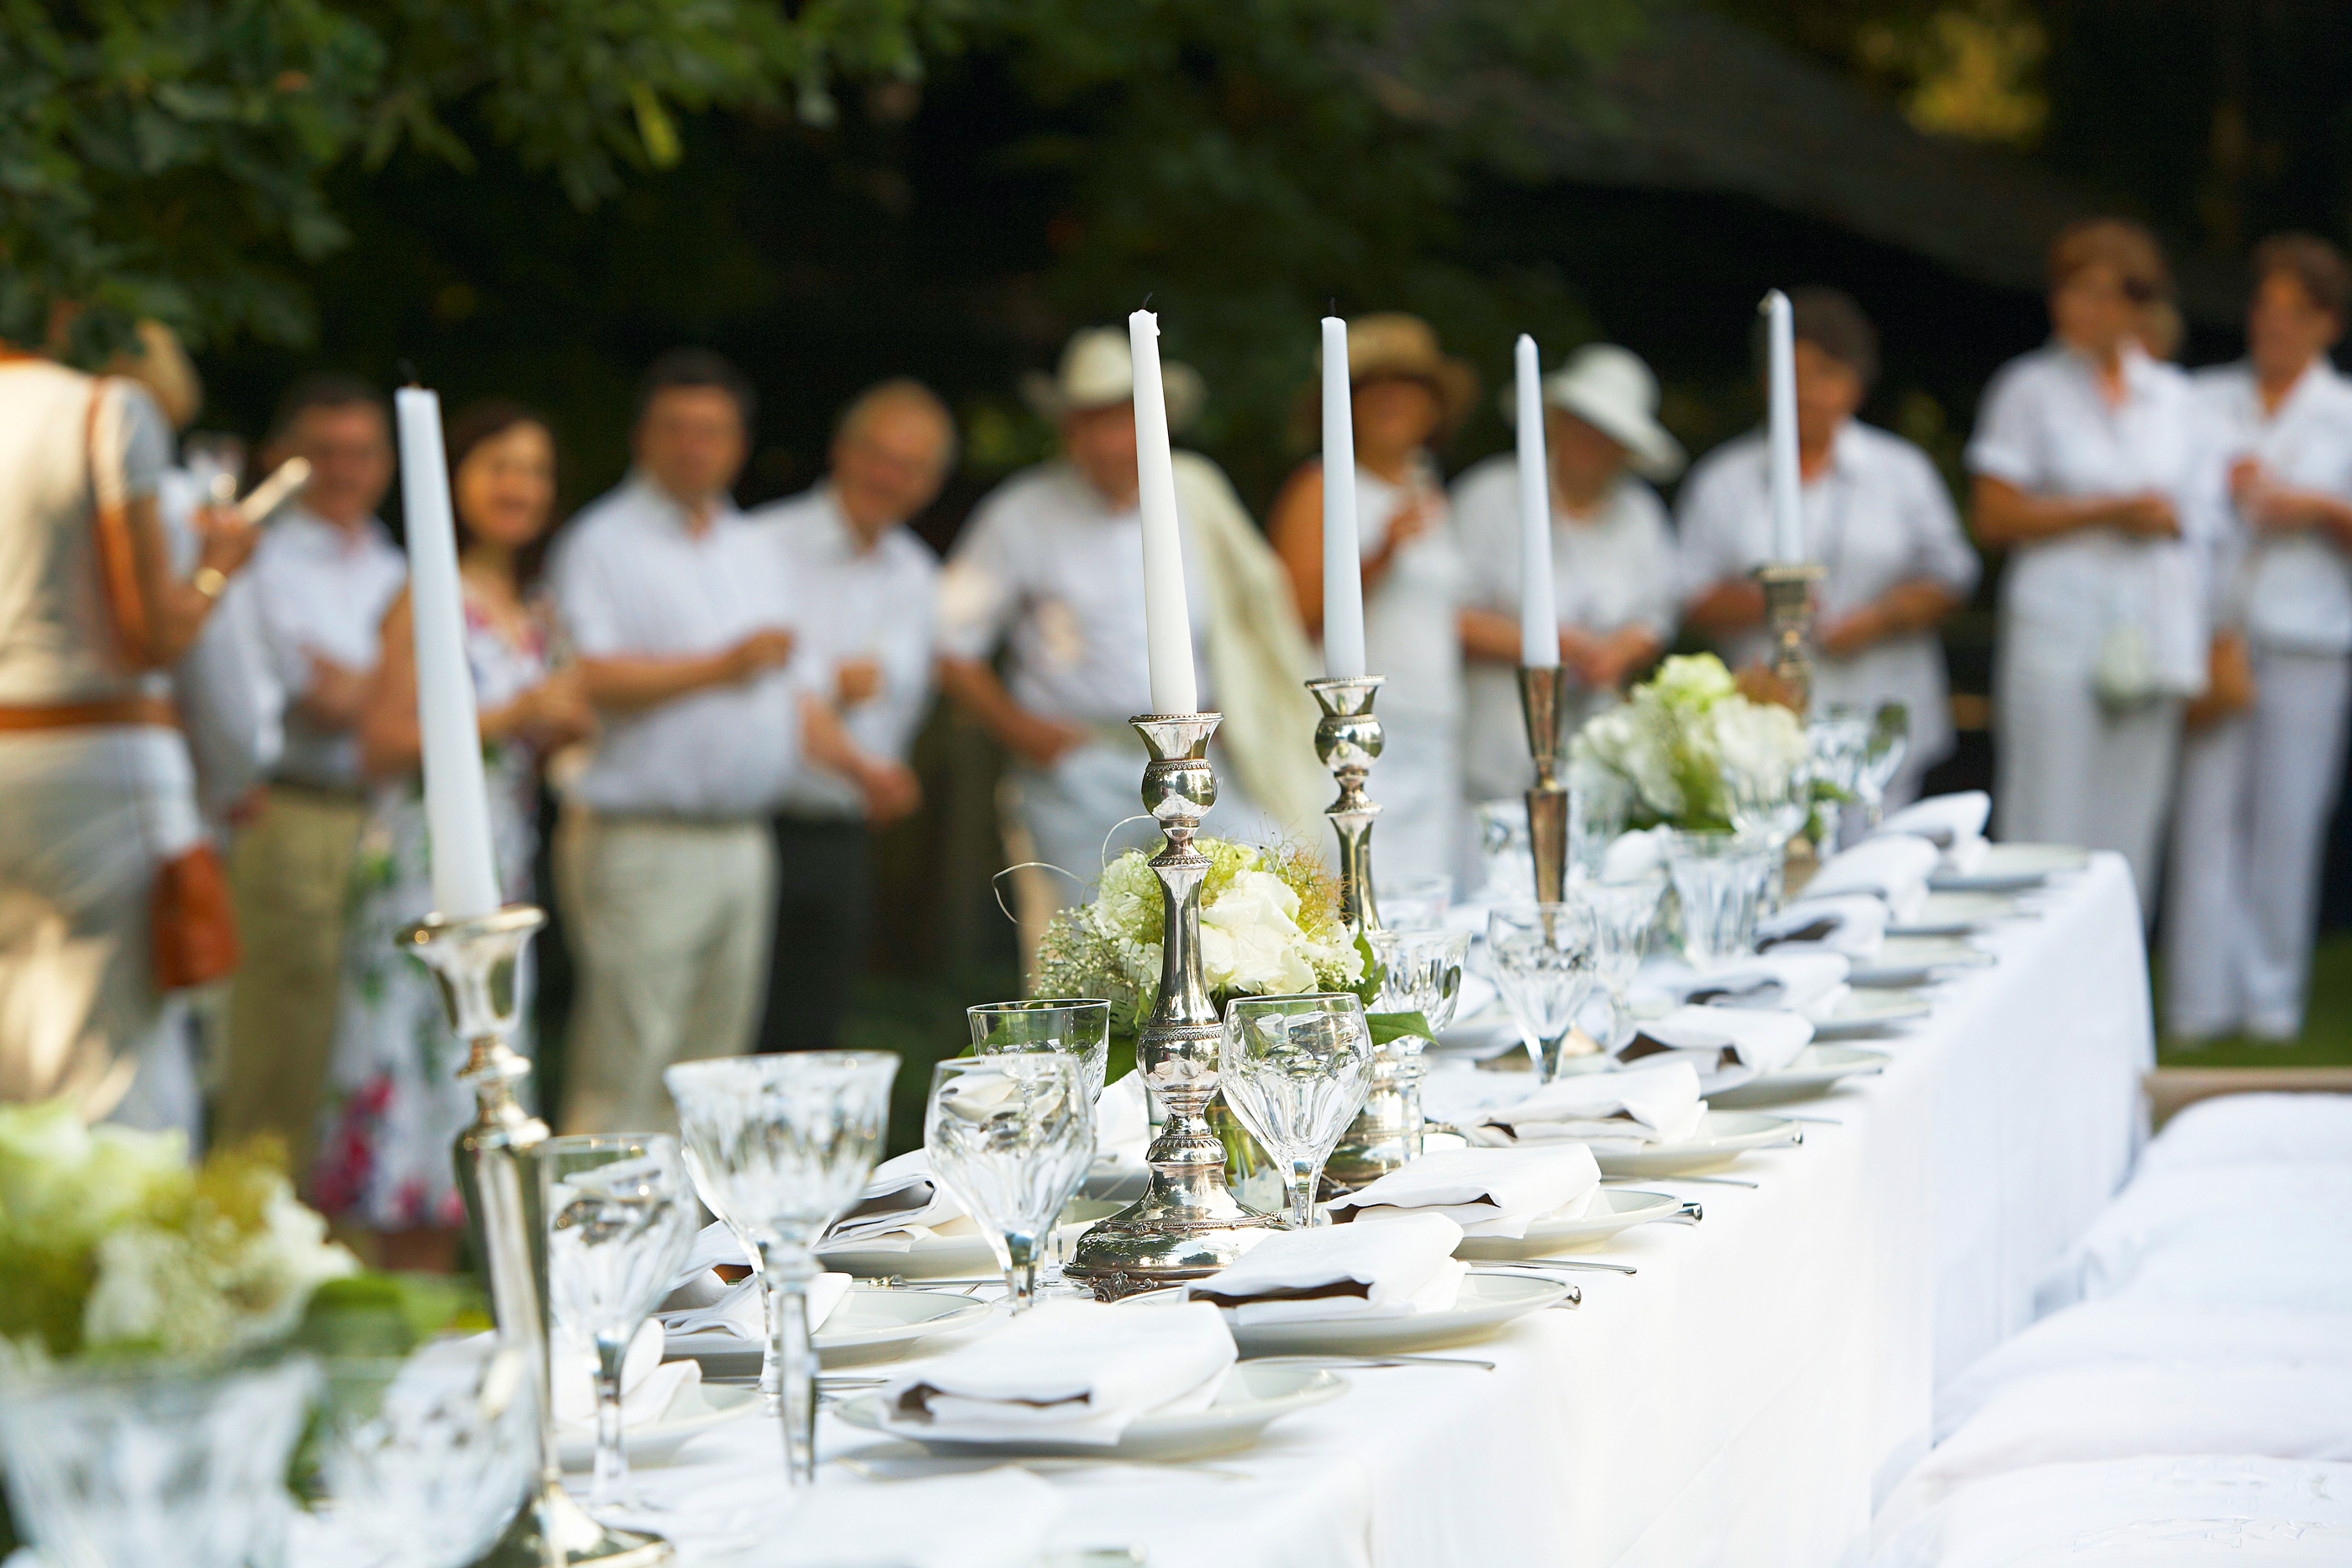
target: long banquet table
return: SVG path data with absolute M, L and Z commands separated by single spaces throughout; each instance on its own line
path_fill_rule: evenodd
M 1873 1046 L 1894 1055 L 1888 1070 L 1789 1110 L 1807 1117 L 1802 1145 L 1750 1153 L 1726 1172 L 1757 1187 L 1665 1179 L 1632 1184 L 1703 1201 L 1703 1224 L 1643 1226 L 1579 1257 L 1633 1264 L 1638 1274 L 1581 1273 L 1581 1309 L 1533 1313 L 1483 1346 L 1449 1353 L 1495 1361 L 1496 1371 L 1420 1367 L 1349 1370 L 1344 1397 L 1279 1421 L 1253 1450 L 1184 1468 L 1047 1472 L 1072 1506 L 1054 1536 L 1057 1548 L 1138 1547 L 1154 1568 L 1302 1568 L 1475 1563 L 1830 1565 L 1852 1555 L 1864 1538 L 1874 1503 L 1927 1447 L 1936 1387 L 2030 1319 L 2036 1277 L 2080 1233 L 2126 1177 L 2144 1121 L 2137 1096 L 2154 1046 L 2139 914 L 2123 860 L 2105 854 L 2035 897 L 2040 911 L 1981 937 L 2000 962 L 1937 986 L 1934 1016 Z M 782 1481 L 773 1424 L 750 1418 L 697 1438 L 670 1468 L 640 1472 L 649 1494 L 686 1505 L 661 1520 L 689 1564 L 719 1555 L 698 1524 L 713 1499 L 772 1495 Z M 824 1457 L 908 1451 L 826 1415 L 819 1432 Z M 828 1462 L 820 1485 L 867 1488 L 882 1510 L 893 1489 Z

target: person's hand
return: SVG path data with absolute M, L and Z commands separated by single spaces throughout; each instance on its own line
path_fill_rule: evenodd
M 2265 472 L 2258 471 L 2243 488 L 2233 486 L 2233 494 L 2242 516 L 2258 531 L 2269 533 L 2291 532 L 2321 525 L 2328 510 L 2326 498 L 2280 485 Z
M 1760 661 L 1747 664 L 1736 673 L 1735 681 L 1739 693 L 1752 702 L 1775 704 L 1795 710 L 1799 708 L 1795 688 Z
M 874 826 L 886 826 L 914 813 L 921 805 L 921 790 L 919 776 L 906 764 L 895 762 L 869 761 L 856 772 L 856 783 L 864 797 L 867 822 Z
M 1025 712 L 1012 733 L 1005 736 L 1006 744 L 1019 756 L 1039 769 L 1050 768 L 1069 752 L 1087 742 L 1091 734 L 1084 727 Z
M 1875 605 L 1865 605 L 1830 622 L 1816 633 L 1817 644 L 1824 653 L 1835 658 L 1851 658 L 1885 638 L 1889 630 L 1883 614 Z
M 2112 515 L 2115 526 L 2132 535 L 2148 538 L 2179 538 L 2181 531 L 2173 505 L 2168 498 L 2157 492 L 2146 492 L 2121 499 L 2116 505 Z
M 260 531 L 255 524 L 246 521 L 234 506 L 209 505 L 197 509 L 194 520 L 199 538 L 198 566 L 211 568 L 231 577 L 249 561 L 257 542 Z
M 521 725 L 541 746 L 551 750 L 589 737 L 596 729 L 595 714 L 587 696 L 583 676 L 576 667 L 567 667 L 551 673 L 548 678 L 521 695 Z
M 772 627 L 753 632 L 729 649 L 726 656 L 731 679 L 738 683 L 754 679 L 789 662 L 795 645 L 794 634 L 789 629 Z
M 370 672 L 341 664 L 312 649 L 304 650 L 310 668 L 310 679 L 299 700 L 305 710 L 328 727 L 347 729 L 355 723 L 364 697 Z
M 1588 685 L 1596 690 L 1613 691 L 1621 687 L 1631 666 L 1648 651 L 1647 640 L 1621 636 L 1592 639 L 1585 658 L 1583 668 Z
M 1439 510 L 1439 499 L 1433 491 L 1418 489 L 1391 517 L 1381 548 L 1390 552 L 1399 550 L 1427 532 L 1434 525 Z
M 854 707 L 873 700 L 880 693 L 883 684 L 883 673 L 878 660 L 869 656 L 839 661 L 836 667 L 835 677 L 838 704 L 844 708 Z

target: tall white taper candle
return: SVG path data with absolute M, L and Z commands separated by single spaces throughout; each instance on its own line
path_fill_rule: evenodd
M 1522 333 L 1515 344 L 1515 382 L 1517 476 L 1520 510 L 1522 584 L 1520 624 L 1522 667 L 1556 668 L 1559 663 L 1559 633 L 1554 587 L 1553 542 L 1549 502 L 1550 478 L 1547 453 L 1538 353 L 1532 336 Z
M 1361 562 L 1352 428 L 1352 386 L 1349 367 L 1347 322 L 1328 315 L 1321 321 L 1323 503 L 1323 640 L 1327 678 L 1358 678 L 1367 674 L 1361 587 Z
M 500 906 L 474 689 L 465 648 L 463 601 L 438 400 L 432 391 L 409 386 L 394 393 L 410 576 L 410 595 L 435 913 L 447 920 L 463 920 L 488 914 Z
M 1145 616 L 1150 697 L 1155 713 L 1174 715 L 1197 711 L 1198 700 L 1181 534 L 1159 350 L 1156 314 L 1139 310 L 1129 316 L 1145 583 Z
M 1796 423 L 1791 303 L 1782 291 L 1773 289 L 1763 300 L 1768 333 L 1769 453 L 1773 562 L 1783 564 L 1801 563 L 1805 555 L 1800 495 L 1799 447 Z

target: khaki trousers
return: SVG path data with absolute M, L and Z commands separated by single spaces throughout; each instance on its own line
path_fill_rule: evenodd
M 677 1061 L 745 1054 L 753 1048 L 761 1016 L 774 904 L 774 850 L 767 822 L 711 823 L 584 816 L 568 825 L 571 854 L 561 884 L 567 930 L 578 934 L 581 988 L 567 1045 L 562 1128 L 566 1132 L 672 1131 L 677 1121 L 660 1073 Z
M 244 954 L 229 994 L 226 1059 L 215 1104 L 214 1138 L 225 1142 L 266 1133 L 283 1139 L 297 1184 L 307 1184 L 341 997 L 344 919 L 349 876 L 366 811 L 361 800 L 295 785 L 272 784 L 257 816 L 238 833 L 230 858 L 231 891 Z

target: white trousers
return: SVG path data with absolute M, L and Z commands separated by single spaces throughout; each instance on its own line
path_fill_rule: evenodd
M 1013 769 L 1013 807 L 1029 836 L 1034 858 L 1070 875 L 1044 874 L 1043 885 L 1050 888 L 1056 908 L 1090 900 L 1106 863 L 1132 848 L 1156 852 L 1164 841 L 1142 808 L 1141 784 L 1146 756 L 1139 741 L 1131 749 L 1097 741 L 1072 749 L 1045 770 L 1021 763 Z M 1272 845 L 1281 837 L 1277 826 L 1234 785 L 1232 769 L 1219 766 L 1218 799 L 1202 824 L 1202 835 L 1245 844 Z
M 2162 836 L 2179 744 L 2181 703 L 2165 699 L 2117 716 L 2098 700 L 2094 685 L 2098 626 L 2061 630 L 2004 617 L 1996 678 L 1996 836 L 2003 840 L 2069 844 L 2122 853 L 2130 865 L 2144 916 L 2154 911 Z
M 2166 1024 L 2177 1036 L 2206 1037 L 2242 1031 L 2267 1038 L 2292 1039 L 2301 1031 L 2327 823 L 2341 782 L 2348 699 L 2352 699 L 2352 657 L 2257 651 L 2253 654 L 2257 697 L 2252 710 L 2185 740 L 2166 900 Z

